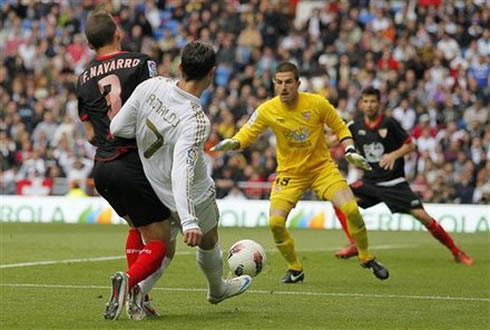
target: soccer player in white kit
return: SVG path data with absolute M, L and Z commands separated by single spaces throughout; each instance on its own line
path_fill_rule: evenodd
M 182 74 L 182 79 L 177 81 L 162 77 L 149 79 L 138 86 L 119 112 L 112 120 L 110 128 L 112 134 L 119 137 L 136 139 L 145 174 L 160 200 L 173 212 L 172 217 L 179 221 L 172 221 L 171 236 L 175 237 L 180 229 L 183 233 L 185 243 L 192 247 L 197 246 L 197 262 L 208 283 L 208 301 L 213 304 L 242 293 L 250 286 L 252 280 L 250 276 L 246 275 L 223 281 L 223 262 L 222 253 L 218 240 L 218 229 L 219 211 L 216 204 L 214 182 L 207 172 L 203 152 L 203 145 L 210 131 L 210 124 L 200 104 L 199 97 L 213 80 L 216 62 L 216 54 L 212 46 L 198 41 L 192 41 L 184 47 L 179 68 Z

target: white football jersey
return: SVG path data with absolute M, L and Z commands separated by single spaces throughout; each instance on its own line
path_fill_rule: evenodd
M 113 135 L 125 138 L 136 138 L 140 156 L 146 176 L 160 199 L 170 210 L 177 212 L 183 224 L 189 221 L 197 221 L 195 214 L 195 206 L 215 194 L 214 182 L 208 173 L 203 154 L 203 145 L 210 133 L 210 123 L 201 106 L 198 98 L 177 87 L 177 82 L 163 77 L 155 77 L 145 81 L 137 87 L 116 116 L 112 119 L 110 130 Z

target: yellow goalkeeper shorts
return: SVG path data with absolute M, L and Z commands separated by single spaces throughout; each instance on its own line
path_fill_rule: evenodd
M 348 188 L 348 184 L 340 172 L 336 164 L 332 162 L 328 162 L 327 164 L 318 170 L 301 176 L 295 175 L 290 175 L 281 172 L 273 183 L 270 198 L 271 203 L 270 210 L 281 210 L 290 211 L 301 198 L 308 188 L 311 188 L 321 200 L 332 200 L 333 196 L 339 191 Z

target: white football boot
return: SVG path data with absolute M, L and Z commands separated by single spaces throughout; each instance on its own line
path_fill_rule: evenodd
M 209 292 L 208 295 L 208 302 L 212 304 L 217 304 L 221 302 L 226 299 L 239 295 L 246 291 L 250 286 L 252 282 L 251 276 L 247 275 L 243 275 L 238 277 L 232 278 L 225 281 L 227 287 L 224 293 L 219 297 L 212 296 Z

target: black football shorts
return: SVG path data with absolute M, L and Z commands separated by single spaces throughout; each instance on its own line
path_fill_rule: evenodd
M 388 187 L 380 186 L 370 182 L 362 181 L 357 181 L 350 185 L 351 188 L 355 196 L 358 200 L 358 205 L 362 208 L 368 208 L 382 202 L 386 204 L 392 213 L 410 213 L 411 210 L 422 208 L 422 204 L 419 198 L 411 189 L 408 183 L 404 182 Z
M 138 227 L 166 220 L 170 217 L 170 211 L 159 199 L 151 186 L 144 173 L 142 164 L 138 154 L 137 150 L 130 150 L 114 160 L 108 161 L 96 161 L 95 167 L 93 172 L 96 189 L 109 203 L 120 217 L 129 216 L 134 226 Z

